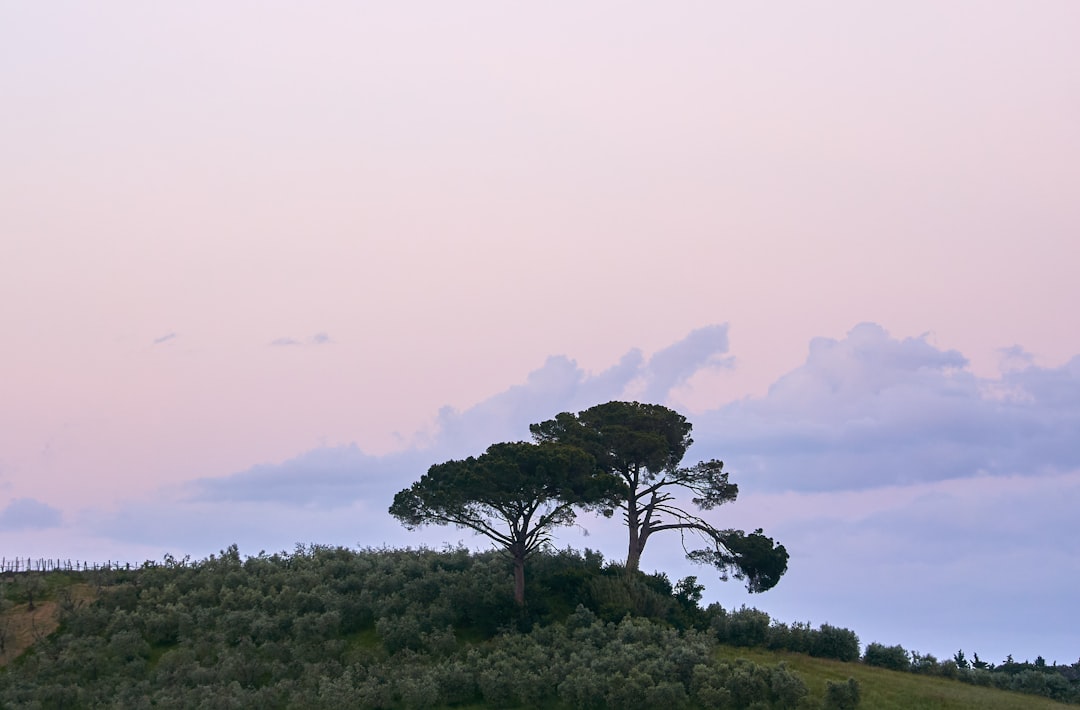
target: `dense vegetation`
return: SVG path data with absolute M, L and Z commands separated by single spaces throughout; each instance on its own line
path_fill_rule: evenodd
M 509 561 L 497 552 L 474 554 L 464 550 L 362 550 L 315 547 L 243 559 L 235 547 L 200 562 L 171 559 L 139 569 L 15 576 L 5 583 L 6 604 L 25 603 L 27 591 L 59 601 L 60 627 L 0 672 L 0 708 L 341 708 L 498 707 L 603 708 L 611 707 L 824 708 L 857 707 L 862 690 L 851 672 L 811 685 L 789 665 L 730 657 L 722 643 L 794 650 L 855 670 L 860 644 L 853 632 L 835 627 L 779 624 L 753 608 L 731 611 L 699 605 L 701 587 L 692 576 L 673 584 L 663 575 L 630 574 L 591 552 L 544 552 L 529 558 L 530 597 L 524 609 L 514 602 Z M 67 593 L 75 582 L 90 582 L 98 589 L 93 601 L 82 602 Z M 1053 674 L 1065 679 L 1075 699 L 1076 685 L 1059 672 L 1024 670 L 1039 674 L 1049 688 Z M 961 669 L 953 665 L 957 678 L 981 672 L 987 669 Z

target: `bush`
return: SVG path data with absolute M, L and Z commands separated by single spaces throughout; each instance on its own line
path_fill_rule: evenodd
M 774 707 L 785 708 L 796 708 L 801 700 L 808 695 L 808 689 L 801 677 L 787 668 L 786 664 L 782 662 L 770 671 L 770 695 Z
M 911 654 L 912 658 L 911 665 L 911 671 L 915 673 L 930 675 L 941 675 L 941 665 L 936 657 L 931 654 L 921 654 L 913 651 Z
M 812 635 L 810 655 L 817 657 L 837 659 L 846 662 L 856 661 L 859 657 L 859 640 L 855 632 L 848 629 L 836 627 L 826 624 L 822 624 L 819 630 Z
M 907 651 L 900 645 L 887 647 L 875 642 L 868 645 L 864 657 L 864 662 L 869 665 L 900 671 L 910 671 L 910 660 Z
M 826 681 L 826 691 L 822 710 L 853 710 L 858 707 L 861 699 L 861 689 L 857 680 L 850 677 L 845 683 Z
M 813 631 L 808 623 L 795 622 L 789 626 L 785 623 L 774 621 L 767 630 L 765 643 L 766 647 L 772 650 L 786 650 L 798 653 L 810 653 L 816 632 Z
M 711 627 L 719 641 L 730 645 L 741 646 L 764 646 L 767 637 L 770 621 L 768 614 L 759 610 L 743 606 L 738 611 L 714 616 Z

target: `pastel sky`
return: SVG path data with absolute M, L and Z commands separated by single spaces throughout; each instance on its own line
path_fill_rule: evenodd
M 643 566 L 703 579 L 709 600 L 758 606 L 782 620 L 847 625 L 863 638 L 932 653 L 1076 661 L 1080 640 L 1073 627 L 1080 563 L 1075 512 L 1080 503 L 1080 6 L 1073 1 L 768 4 L 608 2 L 525 6 L 500 3 L 0 3 L 0 553 L 98 560 L 204 556 L 235 542 L 249 555 L 309 542 L 359 546 L 484 543 L 452 528 L 408 533 L 385 513 L 391 497 L 439 460 L 478 453 L 492 442 L 528 438 L 528 423 L 616 398 L 675 406 L 696 425 L 689 459 L 722 458 L 742 492 L 738 503 L 714 512 L 719 526 L 763 527 L 791 551 L 791 570 L 774 591 L 752 597 L 683 562 L 677 540 L 649 544 Z M 622 531 L 615 522 L 589 521 L 557 541 L 622 557 Z

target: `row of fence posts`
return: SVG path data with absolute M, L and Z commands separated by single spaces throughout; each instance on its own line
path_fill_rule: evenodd
M 110 560 L 103 563 L 66 559 L 17 557 L 13 558 L 1 557 L 0 562 L 0 573 L 38 572 L 81 571 L 114 570 L 129 570 L 140 565 L 124 562 Z

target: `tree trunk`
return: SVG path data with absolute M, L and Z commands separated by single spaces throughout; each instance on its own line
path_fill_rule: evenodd
M 636 573 L 639 569 L 641 550 L 641 546 L 639 542 L 639 512 L 635 497 L 631 494 L 627 501 L 627 512 L 626 516 L 629 534 L 628 554 L 625 567 L 627 573 Z
M 525 562 L 524 558 L 515 555 L 514 560 L 514 597 L 515 601 L 519 607 L 523 607 L 525 603 L 525 570 L 524 566 Z

